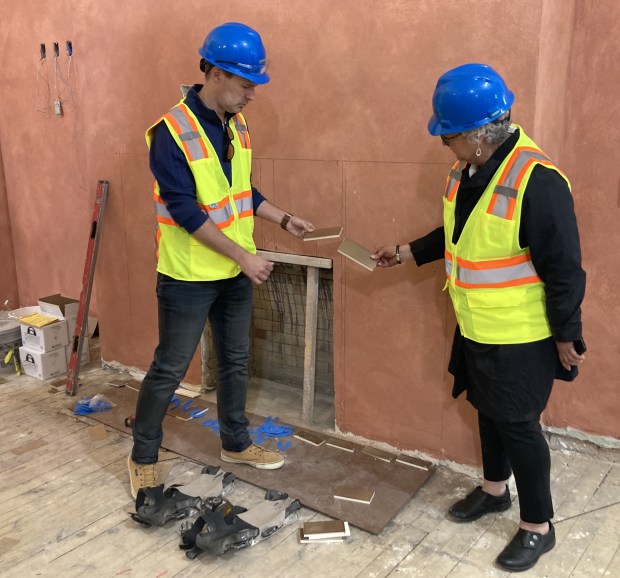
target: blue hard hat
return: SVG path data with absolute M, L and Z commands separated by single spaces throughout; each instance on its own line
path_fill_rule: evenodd
M 240 76 L 257 84 L 264 84 L 270 81 L 266 69 L 266 53 L 260 36 L 255 30 L 241 23 L 229 22 L 214 28 L 207 36 L 202 46 L 198 51 L 201 57 L 213 65 L 235 75 Z
M 495 120 L 510 110 L 514 100 L 514 94 L 507 87 L 504 81 L 496 71 L 488 65 L 472 63 L 460 66 L 448 71 L 439 78 L 432 98 L 433 114 L 428 123 L 428 130 L 431 135 L 435 136 L 466 131 L 486 124 Z

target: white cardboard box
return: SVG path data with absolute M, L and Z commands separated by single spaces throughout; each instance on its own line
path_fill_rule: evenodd
M 65 319 L 67 323 L 67 330 L 69 342 L 69 345 L 71 345 L 75 333 L 75 329 L 77 320 L 77 316 L 72 315 L 65 318 Z
M 65 353 L 64 349 L 58 349 L 47 352 L 36 351 L 24 346 L 19 349 L 21 362 L 24 372 L 28 375 L 43 380 L 62 375 L 67 373 L 67 367 Z
M 77 315 L 66 316 L 65 320 L 67 321 L 67 329 L 70 345 L 74 337 L 77 320 Z M 96 318 L 89 316 L 86 321 L 87 326 L 84 332 L 85 338 L 91 338 L 96 330 L 98 322 Z
M 75 299 L 62 296 L 61 294 L 56 294 L 41 298 L 39 298 L 38 303 L 42 313 L 50 315 L 66 320 L 66 328 L 68 339 L 67 343 L 71 344 L 74 335 L 79 305 L 79 301 Z
M 38 303 L 42 313 L 50 314 L 50 315 L 61 318 L 73 317 L 77 316 L 79 304 L 80 302 L 74 299 L 65 297 L 60 294 L 55 294 L 39 299 Z
M 67 324 L 64 319 L 43 327 L 35 327 L 21 323 L 21 333 L 23 345 L 29 349 L 41 352 L 48 352 L 65 347 L 69 342 L 67 331 Z
M 89 339 L 85 336 L 83 343 L 80 362 L 80 365 L 84 365 L 90 362 Z M 69 367 L 70 360 L 72 351 L 72 339 L 70 342 L 65 348 L 66 359 L 67 367 Z

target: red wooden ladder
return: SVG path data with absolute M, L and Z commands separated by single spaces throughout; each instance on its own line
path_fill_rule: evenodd
M 105 205 L 109 186 L 108 181 L 99 180 L 97 187 L 94 208 L 91 221 L 91 227 L 84 269 L 82 287 L 74 334 L 71 344 L 72 346 L 67 378 L 66 395 L 75 396 L 77 392 L 81 355 L 88 318 L 88 312 L 94 276 L 97 254 Z

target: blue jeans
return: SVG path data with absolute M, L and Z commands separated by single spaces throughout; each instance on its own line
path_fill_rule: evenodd
M 243 273 L 231 279 L 200 282 L 180 281 L 158 273 L 157 287 L 159 327 L 159 343 L 154 354 L 154 359 L 143 381 L 138 398 L 133 429 L 134 444 L 131 458 L 139 464 L 156 463 L 163 436 L 162 422 L 175 391 L 184 377 L 201 338 L 207 319 L 210 321 L 218 362 L 217 406 L 222 448 L 231 451 L 241 451 L 252 445 L 247 430 L 249 423 L 245 411 L 248 384 L 249 332 L 252 310 L 252 284 Z M 203 435 L 209 435 L 206 430 L 195 429 Z

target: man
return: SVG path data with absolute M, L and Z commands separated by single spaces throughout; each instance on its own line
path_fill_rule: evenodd
M 159 485 L 156 464 L 163 436 L 162 423 L 171 398 L 185 375 L 207 320 L 211 325 L 218 361 L 217 403 L 223 461 L 242 464 L 264 469 L 279 469 L 285 462 L 280 454 L 251 443 L 245 409 L 248 382 L 249 330 L 252 308 L 252 283 L 261 284 L 269 277 L 273 264 L 257 256 L 252 234 L 255 214 L 275 223 L 298 238 L 315 228 L 310 222 L 289 214 L 268 202 L 251 184 L 252 149 L 247 125 L 241 111 L 254 99 L 256 86 L 267 83 L 265 48 L 258 33 L 243 23 L 226 23 L 211 30 L 199 51 L 205 83 L 192 87 L 185 98 L 147 130 L 146 139 L 150 149 L 150 166 L 156 180 L 154 194 L 158 227 L 158 287 L 159 343 L 149 370 L 144 379 L 138 398 L 133 429 L 134 447 L 128 462 L 132 494 L 135 498 L 139 489 Z
M 471 522 L 488 513 L 504 511 L 512 506 L 507 481 L 514 472 L 519 498 L 521 520 L 516 535 L 496 560 L 506 570 L 519 571 L 534 567 L 540 556 L 554 547 L 553 507 L 550 489 L 550 451 L 541 430 L 540 416 L 548 401 L 554 378 L 573 379 L 578 365 L 584 360 L 580 306 L 586 289 L 577 226 L 568 179 L 518 126 L 510 123 L 510 109 L 515 97 L 498 73 L 487 65 L 467 64 L 446 72 L 438 81 L 433 98 L 433 114 L 427 127 L 431 135 L 438 136 L 458 159 L 450 172 L 444 195 L 444 226 L 409 244 L 381 247 L 374 256 L 383 268 L 414 260 L 418 265 L 445 258 L 447 284 L 458 322 L 449 369 L 455 377 L 454 398 L 466 390 L 468 399 L 478 411 L 483 464 L 484 482 L 463 499 L 454 504 L 448 512 L 455 522 Z

